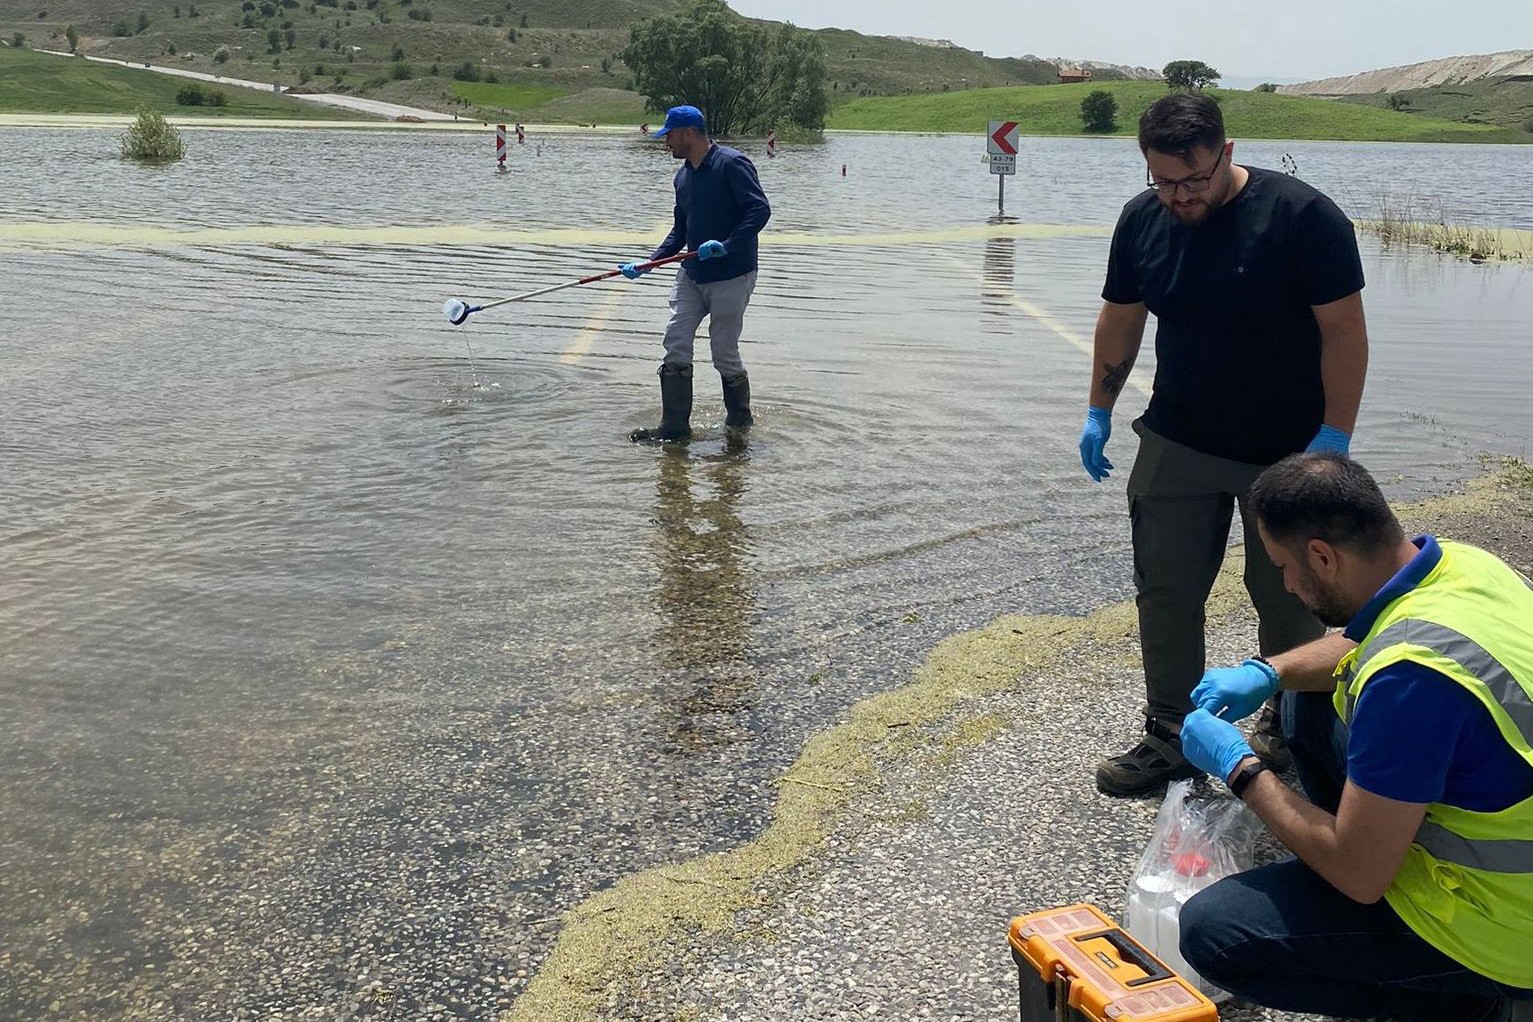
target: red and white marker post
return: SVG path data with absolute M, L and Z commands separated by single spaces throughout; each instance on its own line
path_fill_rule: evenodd
M 507 142 L 506 125 L 498 123 L 496 133 L 496 154 L 499 173 L 506 173 Z
M 770 130 L 766 138 L 766 151 L 769 158 L 776 157 L 777 137 L 775 130 Z
M 519 145 L 525 143 L 525 131 L 523 125 L 518 122 L 515 127 L 516 138 Z

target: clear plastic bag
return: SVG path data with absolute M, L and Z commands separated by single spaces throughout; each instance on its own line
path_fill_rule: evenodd
M 1125 928 L 1160 960 L 1216 1002 L 1229 998 L 1227 993 L 1201 979 L 1188 965 L 1179 952 L 1179 916 L 1182 905 L 1198 892 L 1229 875 L 1252 868 L 1260 822 L 1242 802 L 1232 798 L 1193 794 L 1193 781 L 1185 780 L 1171 784 L 1158 814 L 1155 830 L 1129 885 Z

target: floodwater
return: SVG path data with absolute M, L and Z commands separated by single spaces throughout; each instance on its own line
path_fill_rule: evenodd
M 743 446 L 724 442 L 716 375 L 699 365 L 696 442 L 666 451 L 628 445 L 626 432 L 654 419 L 665 274 L 592 286 L 447 326 L 438 312 L 445 297 L 494 298 L 575 277 L 647 253 L 669 220 L 669 158 L 635 139 L 532 136 L 496 176 L 491 136 L 189 131 L 189 158 L 166 169 L 122 163 L 109 131 L 6 128 L 0 174 L 0 400 L 5 410 L 0 550 L 0 1018 L 410 1017 L 431 1010 L 477 1019 L 510 1002 L 555 935 L 557 913 L 630 871 L 731 845 L 761 827 L 779 775 L 808 737 L 860 697 L 899 685 L 938 637 L 1005 612 L 1078 612 L 1130 592 L 1123 483 L 1154 357 L 1147 351 L 1116 417 L 1113 481 L 1090 484 L 1075 452 L 1109 228 L 1144 173 L 1132 142 L 1027 139 L 1001 228 L 978 139 L 842 136 L 758 162 L 775 211 L 745 338 L 759 424 Z M 1364 240 L 1373 361 L 1355 452 L 1401 496 L 1437 491 L 1475 473 L 1481 453 L 1525 455 L 1533 429 L 1529 272 L 1383 249 Z M 1531 148 L 1254 143 L 1238 147 L 1243 161 L 1277 168 L 1284 157 L 1358 216 L 1387 192 L 1430 198 L 1467 223 L 1532 228 Z

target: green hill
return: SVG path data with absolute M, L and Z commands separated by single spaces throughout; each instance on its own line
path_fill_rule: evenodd
M 222 107 L 187 107 L 176 105 L 175 93 L 189 82 L 167 75 L 82 60 L 72 60 L 0 46 L 0 112 L 59 113 L 123 113 L 145 106 L 163 113 L 184 116 L 308 119 L 366 119 L 366 115 L 327 108 L 252 89 L 206 85 L 227 95 L 228 103 Z
M 226 46 L 231 57 L 220 69 L 231 75 L 317 90 L 345 92 L 447 110 L 564 121 L 638 120 L 644 117 L 642 99 L 628 91 L 628 71 L 618 58 L 635 20 L 680 9 L 685 0 L 193 0 L 0 0 L 0 38 L 23 32 L 29 46 L 66 50 L 65 29 L 74 24 L 84 53 L 209 71 L 217 48 Z M 831 99 L 929 93 L 1056 81 L 1054 66 L 1037 59 L 987 57 L 973 51 L 831 29 L 818 32 L 825 46 Z M 466 90 L 454 73 L 488 84 L 518 87 L 504 96 Z M 268 41 L 270 32 L 278 33 L 275 52 Z
M 1144 108 L 1167 92 L 1163 83 L 1122 81 L 1087 85 L 1054 85 L 976 90 L 912 96 L 857 98 L 832 109 L 829 127 L 843 129 L 981 133 L 990 118 L 1018 119 L 1024 133 L 1040 135 L 1081 135 L 1080 102 L 1090 90 L 1101 87 L 1113 93 L 1118 103 L 1118 134 L 1131 135 Z M 1211 89 L 1208 93 L 1218 100 L 1233 138 L 1330 139 L 1357 141 L 1533 142 L 1533 135 L 1513 129 L 1449 121 L 1330 100 L 1252 92 Z
M 1391 94 L 1381 93 L 1341 97 L 1338 101 L 1388 109 L 1391 96 L 1396 96 L 1405 103 L 1402 112 L 1425 117 L 1475 124 L 1485 124 L 1533 132 L 1533 80 L 1513 77 L 1497 77 L 1461 84 L 1406 90 Z

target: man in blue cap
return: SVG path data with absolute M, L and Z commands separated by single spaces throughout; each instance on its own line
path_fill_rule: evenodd
M 770 207 L 752 163 L 743 153 L 711 141 L 703 114 L 697 107 L 684 105 L 671 108 L 655 137 L 663 138 L 674 159 L 686 161 L 675 175 L 674 226 L 649 259 L 663 259 L 689 247 L 698 257 L 684 262 L 670 293 L 671 315 L 664 336 L 664 358 L 659 370 L 663 413 L 658 427 L 633 431 L 633 442 L 661 442 L 691 437 L 693 339 L 704 317 L 708 317 L 712 361 L 722 379 L 727 429 L 742 429 L 752 424 L 749 379 L 738 349 L 744 314 L 757 279 L 757 236 L 770 217 Z M 633 262 L 618 267 L 627 278 L 636 279 L 642 273 Z

